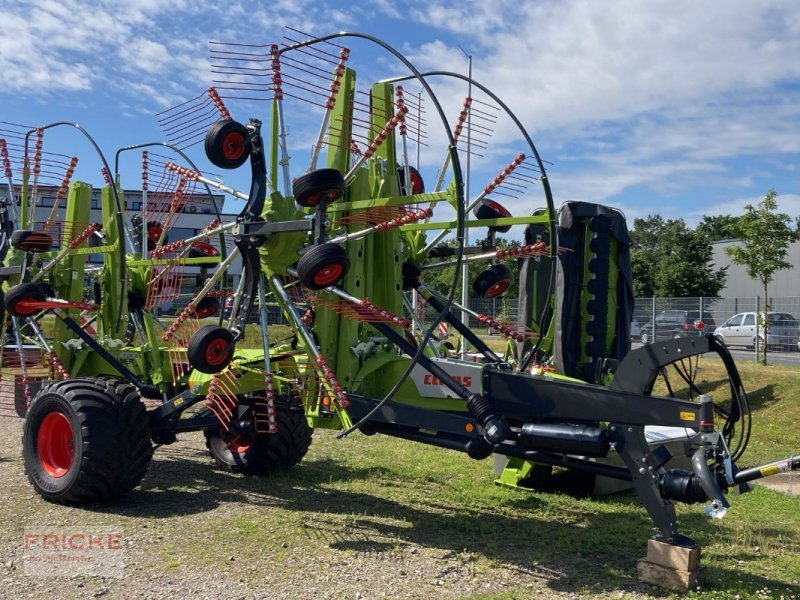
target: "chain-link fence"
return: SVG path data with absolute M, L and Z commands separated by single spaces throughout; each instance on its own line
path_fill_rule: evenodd
M 729 298 L 673 298 L 635 298 L 635 306 L 631 326 L 631 338 L 633 343 L 646 343 L 679 337 L 687 337 L 713 331 L 730 347 L 755 348 L 765 343 L 770 350 L 798 352 L 800 340 L 800 297 L 770 298 L 766 307 L 763 298 L 755 297 Z M 491 300 L 471 299 L 468 307 L 473 314 L 468 315 L 469 325 L 480 333 L 495 333 L 477 318 L 474 314 L 485 314 L 506 322 L 516 322 L 518 317 L 518 302 L 516 298 L 501 298 Z M 429 325 L 439 312 L 418 298 L 415 313 L 420 324 Z M 411 303 L 411 296 L 407 294 L 407 301 Z M 453 313 L 459 314 L 459 310 L 454 308 Z M 410 311 L 406 311 L 406 316 L 410 316 Z M 760 321 L 756 315 L 762 315 Z
M 632 340 L 646 343 L 652 341 L 699 334 L 710 330 L 729 347 L 755 348 L 766 343 L 770 350 L 798 352 L 800 339 L 800 297 L 770 298 L 766 304 L 763 297 L 709 298 L 636 298 L 631 331 Z

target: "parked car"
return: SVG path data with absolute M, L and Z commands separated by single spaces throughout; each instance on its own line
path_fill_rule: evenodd
M 766 312 L 766 331 L 762 326 L 758 331 L 759 344 L 766 342 L 768 348 L 790 351 L 797 349 L 800 337 L 800 324 L 791 314 L 783 312 Z M 733 316 L 715 330 L 715 336 L 727 346 L 744 346 L 750 348 L 754 347 L 756 342 L 756 312 L 744 312 Z
M 637 319 L 633 318 L 631 322 L 630 333 L 630 338 L 631 342 L 640 340 L 641 332 L 641 327 Z
M 701 317 L 700 311 L 666 310 L 657 314 L 655 318 L 655 335 L 654 331 L 654 322 L 650 321 L 642 325 L 640 331 L 640 341 L 644 344 L 662 340 L 694 336 L 698 336 L 710 331 L 714 331 L 716 326 L 712 315 L 704 310 Z

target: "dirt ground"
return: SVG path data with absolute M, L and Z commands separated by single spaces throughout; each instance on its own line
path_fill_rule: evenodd
M 24 474 L 20 451 L 22 420 L 0 417 L 0 475 L 4 491 L 0 500 L 0 595 L 5 598 L 95 598 L 180 599 L 397 598 L 464 598 L 500 595 L 504 598 L 575 598 L 588 596 L 569 588 L 570 572 L 555 572 L 546 566 L 525 569 L 507 564 L 478 564 L 467 548 L 455 550 L 428 544 L 375 538 L 374 529 L 359 530 L 357 518 L 350 526 L 326 533 L 291 525 L 295 534 L 274 541 L 262 518 L 266 511 L 288 508 L 284 518 L 300 521 L 308 515 L 308 506 L 293 512 L 292 503 L 303 506 L 307 491 L 284 488 L 278 498 L 242 478 L 215 471 L 200 434 L 182 437 L 180 444 L 158 449 L 141 487 L 112 505 L 75 508 L 46 503 L 33 491 Z M 25 533 L 61 526 L 77 530 L 88 526 L 120 532 L 124 555 L 118 576 L 108 577 L 80 575 L 31 576 L 24 543 Z M 611 591 L 603 597 L 650 598 L 632 585 L 625 591 Z M 325 522 L 326 509 L 321 507 L 314 520 Z

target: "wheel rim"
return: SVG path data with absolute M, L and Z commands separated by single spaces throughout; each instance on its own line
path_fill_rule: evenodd
M 418 194 L 422 193 L 423 185 L 422 179 L 420 174 L 414 171 L 413 170 L 410 174 L 411 188 L 412 194 Z
M 221 338 L 218 338 L 210 341 L 204 353 L 204 357 L 207 363 L 212 366 L 216 366 L 221 364 L 227 359 L 227 352 L 229 345 L 225 339 Z
M 251 436 L 243 434 L 238 434 L 231 439 L 228 444 L 230 451 L 235 454 L 243 454 L 249 450 L 253 441 Z
M 216 248 L 210 244 L 203 242 L 193 242 L 192 245 L 192 249 L 206 257 L 214 257 L 218 255 L 218 252 Z
M 504 217 L 508 217 L 512 215 L 507 209 L 500 204 L 494 201 L 490 200 L 486 202 L 487 205 L 499 213 Z
M 163 228 L 159 225 L 153 225 L 148 230 L 148 237 L 151 242 L 156 243 L 161 239 Z
M 216 313 L 218 306 L 211 303 L 199 306 L 195 310 L 195 315 L 200 319 L 209 317 Z
M 486 296 L 490 298 L 498 296 L 502 293 L 509 287 L 510 283 L 508 280 L 501 280 L 490 287 L 486 292 Z
M 320 197 L 320 192 L 314 192 L 305 197 L 305 203 L 311 206 L 315 206 L 319 203 Z
M 38 311 L 39 309 L 40 302 L 32 298 L 24 298 L 14 303 L 13 309 L 8 312 L 16 316 L 28 316 Z
M 330 203 L 338 199 L 341 195 L 338 189 L 330 189 L 323 193 L 324 199 L 326 203 Z
M 239 132 L 230 132 L 223 138 L 222 145 L 222 152 L 225 157 L 230 160 L 236 160 L 242 157 L 244 152 L 245 140 L 243 135 Z
M 73 428 L 67 416 L 59 412 L 52 412 L 45 417 L 40 426 L 37 436 L 37 449 L 40 465 L 45 472 L 52 477 L 57 478 L 63 477 L 69 470 L 73 462 L 75 453 Z
M 341 264 L 333 263 L 323 267 L 314 275 L 313 279 L 315 284 L 325 286 L 334 282 L 340 278 L 344 270 Z

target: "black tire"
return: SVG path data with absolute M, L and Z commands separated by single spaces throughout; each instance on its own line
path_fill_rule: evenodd
M 211 163 L 223 169 L 236 169 L 245 163 L 249 157 L 251 150 L 251 145 L 248 132 L 245 126 L 233 120 L 219 120 L 210 127 L 206 134 L 205 141 L 205 153 Z
M 188 360 L 193 368 L 203 373 L 212 374 L 220 372 L 226 368 L 231 361 L 234 353 L 233 334 L 227 329 L 214 325 L 206 325 L 197 330 L 190 338 L 187 349 Z
M 350 261 L 344 249 L 336 244 L 331 242 L 312 247 L 297 263 L 297 272 L 302 283 L 311 290 L 318 290 L 326 288 L 340 280 L 347 274 L 350 266 Z
M 304 207 L 315 207 L 321 202 L 330 203 L 341 197 L 344 193 L 346 186 L 345 180 L 340 171 L 330 168 L 326 168 L 313 171 L 297 178 L 293 183 L 293 193 L 296 203 Z
M 43 309 L 34 307 L 24 306 L 23 303 L 38 302 L 43 302 L 47 298 L 45 290 L 38 284 L 28 282 L 19 284 L 9 289 L 5 296 L 4 302 L 6 310 L 10 315 L 18 317 L 28 317 L 38 312 Z
M 482 299 L 487 299 L 496 298 L 503 294 L 511 284 L 512 278 L 512 272 L 506 265 L 500 264 L 495 264 L 486 269 L 477 276 L 472 285 L 474 295 Z
M 53 237 L 49 234 L 43 231 L 17 230 L 10 235 L 10 245 L 20 251 L 38 253 L 51 251 L 54 243 Z
M 492 200 L 487 200 L 479 206 L 477 208 L 474 212 L 475 217 L 480 220 L 501 218 L 513 216 L 508 210 L 500 204 Z M 488 226 L 489 231 L 502 232 L 510 231 L 511 225 L 506 225 L 502 226 Z
M 277 432 L 273 434 L 233 435 L 219 429 L 205 430 L 206 445 L 219 468 L 229 472 L 251 475 L 265 475 L 283 472 L 301 461 L 306 454 L 311 444 L 313 431 L 310 427 L 301 407 L 292 407 L 276 402 L 276 410 Z
M 220 307 L 220 303 L 218 297 L 213 297 L 205 296 L 199 301 L 195 307 L 195 315 L 200 319 L 210 317 L 216 314 Z
M 86 378 L 61 381 L 45 385 L 36 396 L 29 407 L 23 430 L 23 452 L 25 471 L 36 492 L 48 501 L 66 504 L 81 504 L 118 498 L 128 493 L 142 481 L 153 452 L 150 436 L 149 420 L 136 388 L 124 382 Z
M 421 175 L 417 169 L 409 165 L 408 167 L 411 186 L 411 194 L 415 195 L 425 193 L 425 188 L 424 181 Z M 398 186 L 401 194 L 404 194 L 405 182 L 405 168 L 399 165 L 397 169 Z

